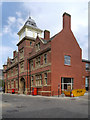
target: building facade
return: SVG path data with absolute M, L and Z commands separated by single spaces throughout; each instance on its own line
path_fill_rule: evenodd
M 22 28 L 18 33 L 19 37 L 19 43 L 17 44 L 18 48 L 18 51 L 14 51 L 13 54 L 13 59 L 9 58 L 7 60 L 7 64 L 3 66 L 4 74 L 5 88 L 5 92 L 10 93 L 12 93 L 12 89 L 14 89 L 15 93 L 22 94 L 32 94 L 34 88 L 38 89 L 37 90 L 37 94 L 39 95 L 46 96 L 51 96 L 56 95 L 61 94 L 63 90 L 68 89 L 68 85 L 71 89 L 86 89 L 88 92 L 90 85 L 89 87 L 90 77 L 90 61 L 86 60 L 82 60 L 82 50 L 77 42 L 77 41 L 71 29 L 71 17 L 68 13 L 64 13 L 63 16 L 63 27 L 61 31 L 52 37 L 50 37 L 50 32 L 47 30 L 44 31 L 44 38 L 42 38 L 42 35 L 43 31 L 37 27 L 37 26 L 34 20 L 29 17 L 29 18 L 26 22 Z

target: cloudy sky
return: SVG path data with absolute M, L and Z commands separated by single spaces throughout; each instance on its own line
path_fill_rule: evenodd
M 6 61 L 8 56 L 12 58 L 13 54 L 12 50 L 17 50 L 17 46 L 16 45 L 19 41 L 19 39 L 17 33 L 24 24 L 27 19 L 29 16 L 30 15 L 35 21 L 37 25 L 40 29 L 44 30 L 46 29 L 50 31 L 51 35 L 52 36 L 62 30 L 62 16 L 65 11 L 71 15 L 71 28 L 79 44 L 82 49 L 82 58 L 84 59 L 88 59 L 88 0 L 75 0 L 75 2 L 71 2 L 70 0 L 66 2 L 64 0 L 62 1 L 58 0 L 60 1 L 55 0 L 57 1 L 49 2 L 40 2 L 42 1 L 36 2 L 9 2 L 5 1 L 0 3 L 0 9 L 2 10 L 0 14 L 0 15 L 2 18 L 0 21 L 0 25 L 2 25 L 2 33 L 1 30 L 1 26 L 0 29 L 0 68 L 2 68 L 2 66 Z

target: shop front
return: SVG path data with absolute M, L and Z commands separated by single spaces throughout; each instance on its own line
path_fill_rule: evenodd
M 73 88 L 73 78 L 63 77 L 61 79 L 61 89 L 62 91 L 67 90 L 72 90 Z

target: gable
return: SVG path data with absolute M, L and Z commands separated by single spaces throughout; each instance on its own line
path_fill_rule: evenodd
M 73 36 L 73 32 L 71 30 L 65 31 L 67 30 L 63 30 L 54 37 L 56 38 L 52 38 L 54 39 L 50 42 L 53 43 L 56 47 L 56 45 L 62 48 L 63 49 L 66 48 L 71 50 L 75 48 L 76 49 L 81 50 L 81 49 L 74 35 Z M 62 47 L 62 46 L 63 46 L 64 47 Z
M 49 43 L 45 43 L 42 39 L 37 36 L 33 49 L 30 55 L 30 57 L 31 57 L 36 54 L 41 52 L 42 51 L 46 50 L 46 48 L 47 50 L 49 46 L 50 48 L 50 41 Z M 37 47 L 40 46 L 40 49 L 37 50 Z

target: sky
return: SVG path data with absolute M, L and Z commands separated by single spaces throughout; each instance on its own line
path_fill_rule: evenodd
M 45 29 L 50 31 L 50 33 L 51 37 L 62 30 L 62 16 L 65 11 L 71 15 L 71 28 L 79 44 L 82 49 L 82 58 L 84 59 L 88 59 L 88 0 L 75 0 L 75 2 L 71 2 L 70 0 L 66 2 L 64 1 L 66 0 L 60 1 L 62 0 L 56 1 L 58 0 L 51 2 L 41 2 L 43 1 L 35 2 L 37 1 L 31 2 L 18 2 L 20 1 L 14 2 L 8 2 L 4 0 L 4 2 L 0 2 L 0 18 L 2 18 L 0 21 L 0 61 L 0 68 L 2 68 L 2 65 L 6 63 L 8 57 L 12 58 L 13 56 L 13 51 L 18 49 L 16 45 L 19 41 L 19 38 L 17 34 L 18 32 L 24 24 L 30 15 L 32 19 L 34 19 L 38 27 L 44 31 Z

